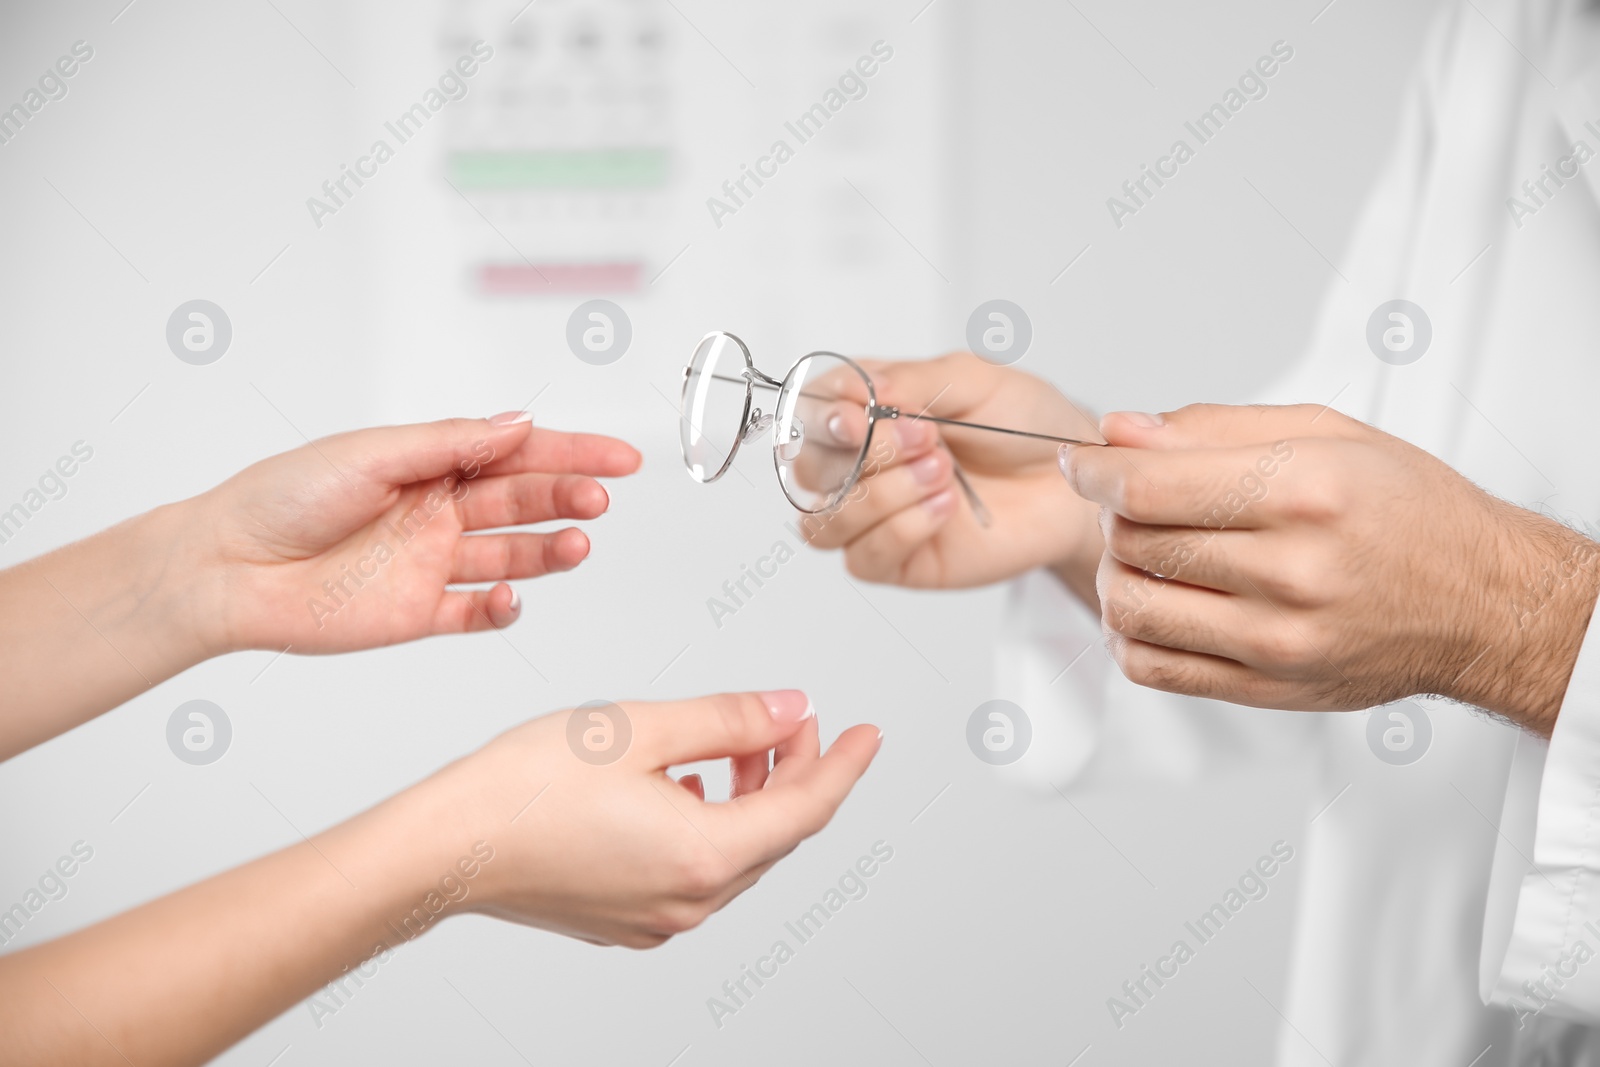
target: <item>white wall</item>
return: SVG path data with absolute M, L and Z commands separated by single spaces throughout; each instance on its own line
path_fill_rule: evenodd
M 1278 1020 L 1241 979 L 1278 996 L 1296 873 L 1123 1030 L 1112 1027 L 1104 1002 L 1272 841 L 1304 831 L 1302 785 L 1270 768 L 1198 789 L 1117 789 L 1064 801 L 1019 790 L 965 749 L 965 717 L 993 692 L 990 639 L 1001 609 L 997 590 L 941 596 L 848 586 L 835 558 L 805 553 L 719 630 L 704 601 L 784 533 L 784 505 L 762 456 L 707 489 L 679 469 L 669 396 L 692 341 L 713 327 L 743 334 L 769 372 L 811 349 L 918 356 L 960 346 L 974 304 L 1001 295 L 1028 309 L 1036 338 L 1024 364 L 1101 409 L 1244 399 L 1294 355 L 1393 128 L 1396 98 L 1434 3 L 1225 1 L 1211 4 L 944 0 L 784 5 L 682 0 L 539 0 L 516 24 L 563 28 L 587 16 L 651 20 L 665 32 L 667 100 L 623 133 L 672 147 L 673 184 L 635 197 L 475 197 L 476 211 L 440 180 L 445 150 L 487 135 L 466 121 L 427 130 L 318 230 L 304 201 L 444 68 L 450 36 L 482 25 L 502 34 L 474 107 L 519 79 L 577 85 L 584 73 L 518 66 L 512 3 L 210 4 L 112 0 L 6 11 L 0 41 L 0 98 L 9 101 L 76 39 L 91 41 L 96 56 L 0 156 L 8 229 L 0 270 L 5 349 L 0 499 L 16 499 L 76 439 L 93 443 L 95 460 L 0 553 L 8 566 L 156 503 L 194 493 L 259 457 L 348 426 L 533 406 L 540 423 L 620 433 L 645 449 L 645 471 L 617 487 L 583 569 L 523 587 L 530 610 L 513 631 L 330 659 L 245 654 L 209 663 L 0 768 L 0 905 L 10 904 L 75 839 L 92 842 L 96 857 L 16 944 L 60 934 L 333 824 L 521 719 L 580 701 L 796 684 L 811 691 L 828 734 L 870 717 L 887 735 L 879 762 L 831 827 L 705 927 L 649 955 L 612 952 L 470 917 L 404 949 L 346 1008 L 320 1026 L 299 1006 L 221 1058 L 237 1065 L 383 1062 L 817 1063 L 1051 1063 L 1130 1064 L 1176 1059 L 1263 1063 Z M 633 348 L 615 365 L 593 368 L 567 352 L 562 331 L 578 296 L 485 299 L 469 286 L 470 267 L 513 242 L 526 256 L 636 256 L 658 280 L 616 298 L 633 319 Z M 714 1028 L 704 1002 L 880 838 L 896 850 L 866 899 L 851 905 L 725 1028 Z M 703 202 L 879 38 L 896 50 L 868 90 L 720 229 Z M 1296 51 L 1259 99 L 1120 230 L 1104 202 L 1279 38 Z M 162 334 L 172 308 L 199 295 L 225 307 L 236 334 L 228 355 L 203 369 L 173 359 Z M 179 702 L 212 699 L 234 720 L 233 749 L 210 768 L 183 765 L 165 748 L 164 722 Z

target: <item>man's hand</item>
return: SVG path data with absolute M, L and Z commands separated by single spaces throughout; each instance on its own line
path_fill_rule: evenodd
M 866 360 L 862 365 L 874 379 L 879 404 L 899 407 L 901 418 L 878 423 L 863 479 L 841 507 L 802 522 L 817 547 L 844 549 L 847 569 L 864 580 L 927 588 L 960 588 L 997 582 L 1041 566 L 1052 568 L 1077 593 L 1093 600 L 1093 571 L 1101 549 L 1094 507 L 1061 487 L 1054 446 L 1026 438 L 917 421 L 922 414 L 1062 436 L 1095 438 L 1095 428 L 1080 410 L 1051 385 L 1022 372 L 995 366 L 973 355 L 960 353 L 926 361 L 896 363 Z M 953 477 L 953 456 L 992 515 L 988 528 L 978 523 Z
M 1118 665 L 1131 680 L 1160 689 L 1266 707 L 1323 710 L 1363 709 L 1417 693 L 1438 693 L 1500 713 L 1545 736 L 1553 726 L 1600 587 L 1600 546 L 1560 524 L 1497 500 L 1424 451 L 1336 412 L 1316 407 L 1235 407 L 1194 405 L 1161 417 L 1113 413 L 1101 425 L 1113 447 L 1064 449 L 1063 470 L 1077 492 L 1102 505 L 1107 549 L 1097 578 L 1103 618 Z
M 465 419 L 363 430 L 336 435 L 256 464 L 182 507 L 192 509 L 196 554 L 218 578 L 213 587 L 222 597 L 210 619 L 226 648 L 284 648 L 303 653 L 329 653 L 377 647 L 431 635 L 504 627 L 519 617 L 520 602 L 506 581 L 573 569 L 589 554 L 589 540 L 575 527 L 549 532 L 470 533 L 563 519 L 592 519 L 606 512 L 610 498 L 594 477 L 627 475 L 637 469 L 641 457 L 631 446 L 610 438 L 537 429 L 514 413 L 491 420 Z M 501 583 L 468 592 L 449 588 L 458 583 Z

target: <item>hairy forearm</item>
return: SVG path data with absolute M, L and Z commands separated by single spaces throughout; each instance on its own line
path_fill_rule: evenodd
M 203 1063 L 342 973 L 432 925 L 408 920 L 454 854 L 423 855 L 419 822 L 432 817 L 407 793 L 313 838 L 63 938 L 0 959 L 0 1034 L 4 1032 L 8 1063 L 35 1065 L 137 1064 L 144 1067 Z
M 1600 591 L 1600 545 L 1557 522 L 1494 500 L 1487 505 L 1500 535 L 1484 539 L 1482 571 L 1487 575 L 1475 593 L 1481 604 L 1471 639 L 1460 645 L 1458 674 L 1441 692 L 1509 718 L 1534 733 L 1548 738 L 1553 730 Z
M 96 535 L 0 573 L 0 677 L 6 678 L 7 692 L 0 718 L 0 759 L 7 758 L 102 713 L 221 650 L 208 643 L 201 602 L 219 591 L 207 589 L 186 546 L 194 541 L 184 505 L 173 505 L 142 515 Z

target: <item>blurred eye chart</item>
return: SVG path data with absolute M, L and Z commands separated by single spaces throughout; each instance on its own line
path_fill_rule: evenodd
M 426 157 L 399 167 L 391 212 L 362 219 L 372 258 L 372 319 L 394 333 L 372 339 L 385 360 L 409 368 L 381 386 L 412 389 L 441 351 L 471 351 L 474 368 L 495 367 L 531 396 L 564 383 L 562 416 L 624 410 L 658 416 L 694 340 L 714 325 L 730 328 L 787 361 L 818 347 L 860 352 L 924 352 L 959 343 L 957 315 L 941 334 L 938 317 L 951 290 L 952 232 L 948 221 L 950 110 L 927 105 L 952 90 L 938 79 L 946 33 L 935 19 L 841 2 L 737 8 L 650 0 L 469 0 L 432 5 L 436 34 L 425 56 L 417 40 L 384 34 L 384 10 L 370 3 L 349 43 L 394 86 L 374 131 L 396 145 L 396 155 Z M 623 336 L 630 351 L 612 354 L 614 395 L 596 397 L 592 372 L 567 355 L 568 318 L 595 298 L 610 301 L 627 321 L 605 337 Z M 421 212 L 429 225 L 408 225 Z

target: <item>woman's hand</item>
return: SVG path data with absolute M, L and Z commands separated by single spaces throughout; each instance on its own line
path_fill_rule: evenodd
M 756 881 L 771 865 L 825 825 L 879 749 L 879 736 L 873 727 L 852 727 L 819 757 L 817 725 L 804 694 L 787 691 L 561 712 L 516 727 L 468 757 L 357 817 L 267 856 L 61 938 L 0 956 L 0 1024 L 8 1063 L 184 1065 L 206 1062 L 256 1028 L 312 995 L 311 1014 L 335 1010 L 333 993 L 317 989 L 336 980 L 346 994 L 393 953 L 453 915 L 473 910 L 599 943 L 650 947 L 693 927 Z M 674 781 L 665 771 L 672 764 L 723 756 L 733 760 L 735 799 L 708 805 L 696 780 Z
M 1100 440 L 1094 424 L 1053 386 L 1028 374 L 994 365 L 965 352 L 926 361 L 896 363 L 865 360 L 862 364 L 874 380 L 879 404 L 900 408 L 900 419 L 879 422 L 863 479 L 841 507 L 802 522 L 816 547 L 843 549 L 849 572 L 863 579 L 915 587 L 956 588 L 994 583 L 1042 566 L 1052 568 L 1068 586 L 1093 603 L 1094 572 L 1102 550 L 1094 506 L 1062 488 L 1055 445 L 1022 437 L 944 426 L 914 418 L 922 414 L 1088 440 Z M 990 526 L 980 525 L 954 479 L 953 456 L 992 516 Z
M 0 572 L 0 677 L 7 678 L 9 699 L 0 721 L 0 760 L 40 743 L 215 655 L 249 648 L 325 653 L 371 648 L 435 634 L 505 626 L 517 617 L 520 604 L 506 581 L 575 567 L 590 550 L 586 536 L 578 531 L 467 533 L 558 519 L 590 519 L 606 511 L 610 499 L 594 478 L 636 471 L 641 457 L 629 445 L 611 438 L 534 429 L 514 413 L 488 420 L 457 420 L 347 432 L 263 461 L 200 496 L 145 513 L 91 537 Z M 451 584 L 500 582 L 485 591 L 460 591 Z
M 873 726 L 853 726 L 820 756 L 817 721 L 803 692 L 728 694 L 672 703 L 589 706 L 528 722 L 415 788 L 417 801 L 449 857 L 481 839 L 495 851 L 464 907 L 597 943 L 649 948 L 692 928 L 753 885 L 772 865 L 825 826 L 877 752 L 881 736 Z M 707 803 L 698 777 L 675 781 L 666 771 L 673 765 L 725 757 L 732 761 L 733 795 L 727 803 Z
M 290 647 L 299 653 L 328 653 L 378 647 L 431 635 L 504 627 L 517 618 L 521 603 L 507 582 L 575 568 L 589 552 L 589 538 L 573 527 L 551 532 L 472 532 L 566 519 L 592 519 L 606 512 L 610 498 L 596 479 L 635 472 L 641 459 L 632 447 L 613 438 L 536 429 L 512 412 L 489 420 L 464 419 L 350 431 L 262 461 L 185 505 L 197 541 L 193 550 L 216 576 L 212 614 L 222 649 Z M 491 583 L 493 588 L 470 591 L 451 589 L 455 583 Z

